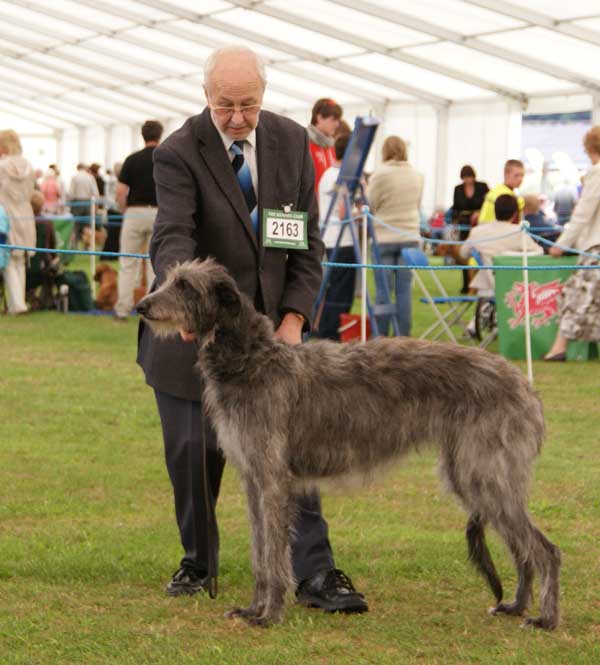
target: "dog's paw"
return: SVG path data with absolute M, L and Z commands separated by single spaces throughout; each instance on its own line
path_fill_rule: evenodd
M 244 617 L 247 624 L 255 627 L 266 628 L 270 627 L 273 623 L 269 618 L 263 615 L 263 616 Z
M 255 608 L 251 607 L 245 608 L 238 607 L 234 607 L 225 613 L 225 618 L 231 619 L 240 618 L 247 620 L 257 617 L 257 613 Z
M 494 607 L 488 609 L 488 613 L 494 616 L 500 614 L 504 614 L 514 616 L 522 616 L 526 608 L 520 606 L 513 602 L 514 603 L 500 603 Z
M 548 630 L 554 630 L 558 624 L 557 620 L 540 617 L 530 617 L 525 620 L 521 626 L 523 628 L 538 628 Z

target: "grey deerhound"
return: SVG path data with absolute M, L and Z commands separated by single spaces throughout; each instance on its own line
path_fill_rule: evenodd
M 204 380 L 204 400 L 226 457 L 236 466 L 247 494 L 252 540 L 252 559 L 255 581 L 253 600 L 249 607 L 232 609 L 227 616 L 240 616 L 253 625 L 267 625 L 282 620 L 286 594 L 294 585 L 290 554 L 290 528 L 294 514 L 294 495 L 327 480 L 338 486 L 343 479 L 366 479 L 388 467 L 391 462 L 431 442 L 438 443 L 440 474 L 446 485 L 457 497 L 469 515 L 466 530 L 470 560 L 485 577 L 497 600 L 492 614 L 523 615 L 531 596 L 535 570 L 541 579 L 541 616 L 527 619 L 525 623 L 550 630 L 558 626 L 560 551 L 531 522 L 527 509 L 527 496 L 532 464 L 540 450 L 545 430 L 541 403 L 519 370 L 503 359 L 480 349 L 402 338 L 379 338 L 362 345 L 322 341 L 293 346 L 277 341 L 271 321 L 255 309 L 222 266 L 210 259 L 184 263 L 173 268 L 160 288 L 138 303 L 138 311 L 159 336 L 177 335 L 179 329 L 197 333 L 198 367 Z M 485 542 L 484 529 L 488 523 L 498 532 L 512 554 L 519 575 L 516 597 L 512 603 L 502 603 L 502 586 Z

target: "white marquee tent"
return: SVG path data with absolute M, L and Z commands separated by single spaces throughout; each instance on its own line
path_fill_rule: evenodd
M 485 0 L 189 0 L 0 0 L 3 30 L 0 39 L 0 127 L 12 127 L 21 134 L 27 155 L 38 167 L 56 161 L 68 176 L 78 161 L 112 164 L 140 145 L 139 126 L 148 117 L 162 120 L 170 132 L 203 107 L 202 66 L 212 48 L 235 42 L 248 44 L 266 57 L 269 83 L 264 107 L 289 115 L 305 125 L 313 102 L 324 95 L 342 104 L 347 118 L 371 112 L 382 120 L 377 142 L 394 132 L 409 141 L 411 161 L 426 174 L 425 210 L 447 203 L 462 163 L 473 163 L 481 177 L 493 183 L 499 180 L 504 159 L 521 155 L 522 114 L 591 111 L 594 123 L 600 123 L 600 0 L 520 0 L 516 2 Z

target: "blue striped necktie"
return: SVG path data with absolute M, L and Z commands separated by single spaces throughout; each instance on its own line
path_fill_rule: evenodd
M 258 236 L 258 210 L 256 196 L 253 185 L 250 170 L 248 165 L 244 158 L 243 152 L 244 140 L 233 142 L 230 148 L 234 155 L 232 163 L 235 172 L 247 205 L 255 232 Z

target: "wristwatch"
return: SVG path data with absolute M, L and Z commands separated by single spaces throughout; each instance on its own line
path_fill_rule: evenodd
M 297 312 L 289 312 L 298 318 L 298 319 L 302 322 L 303 326 L 306 320 L 305 317 L 301 314 Z

